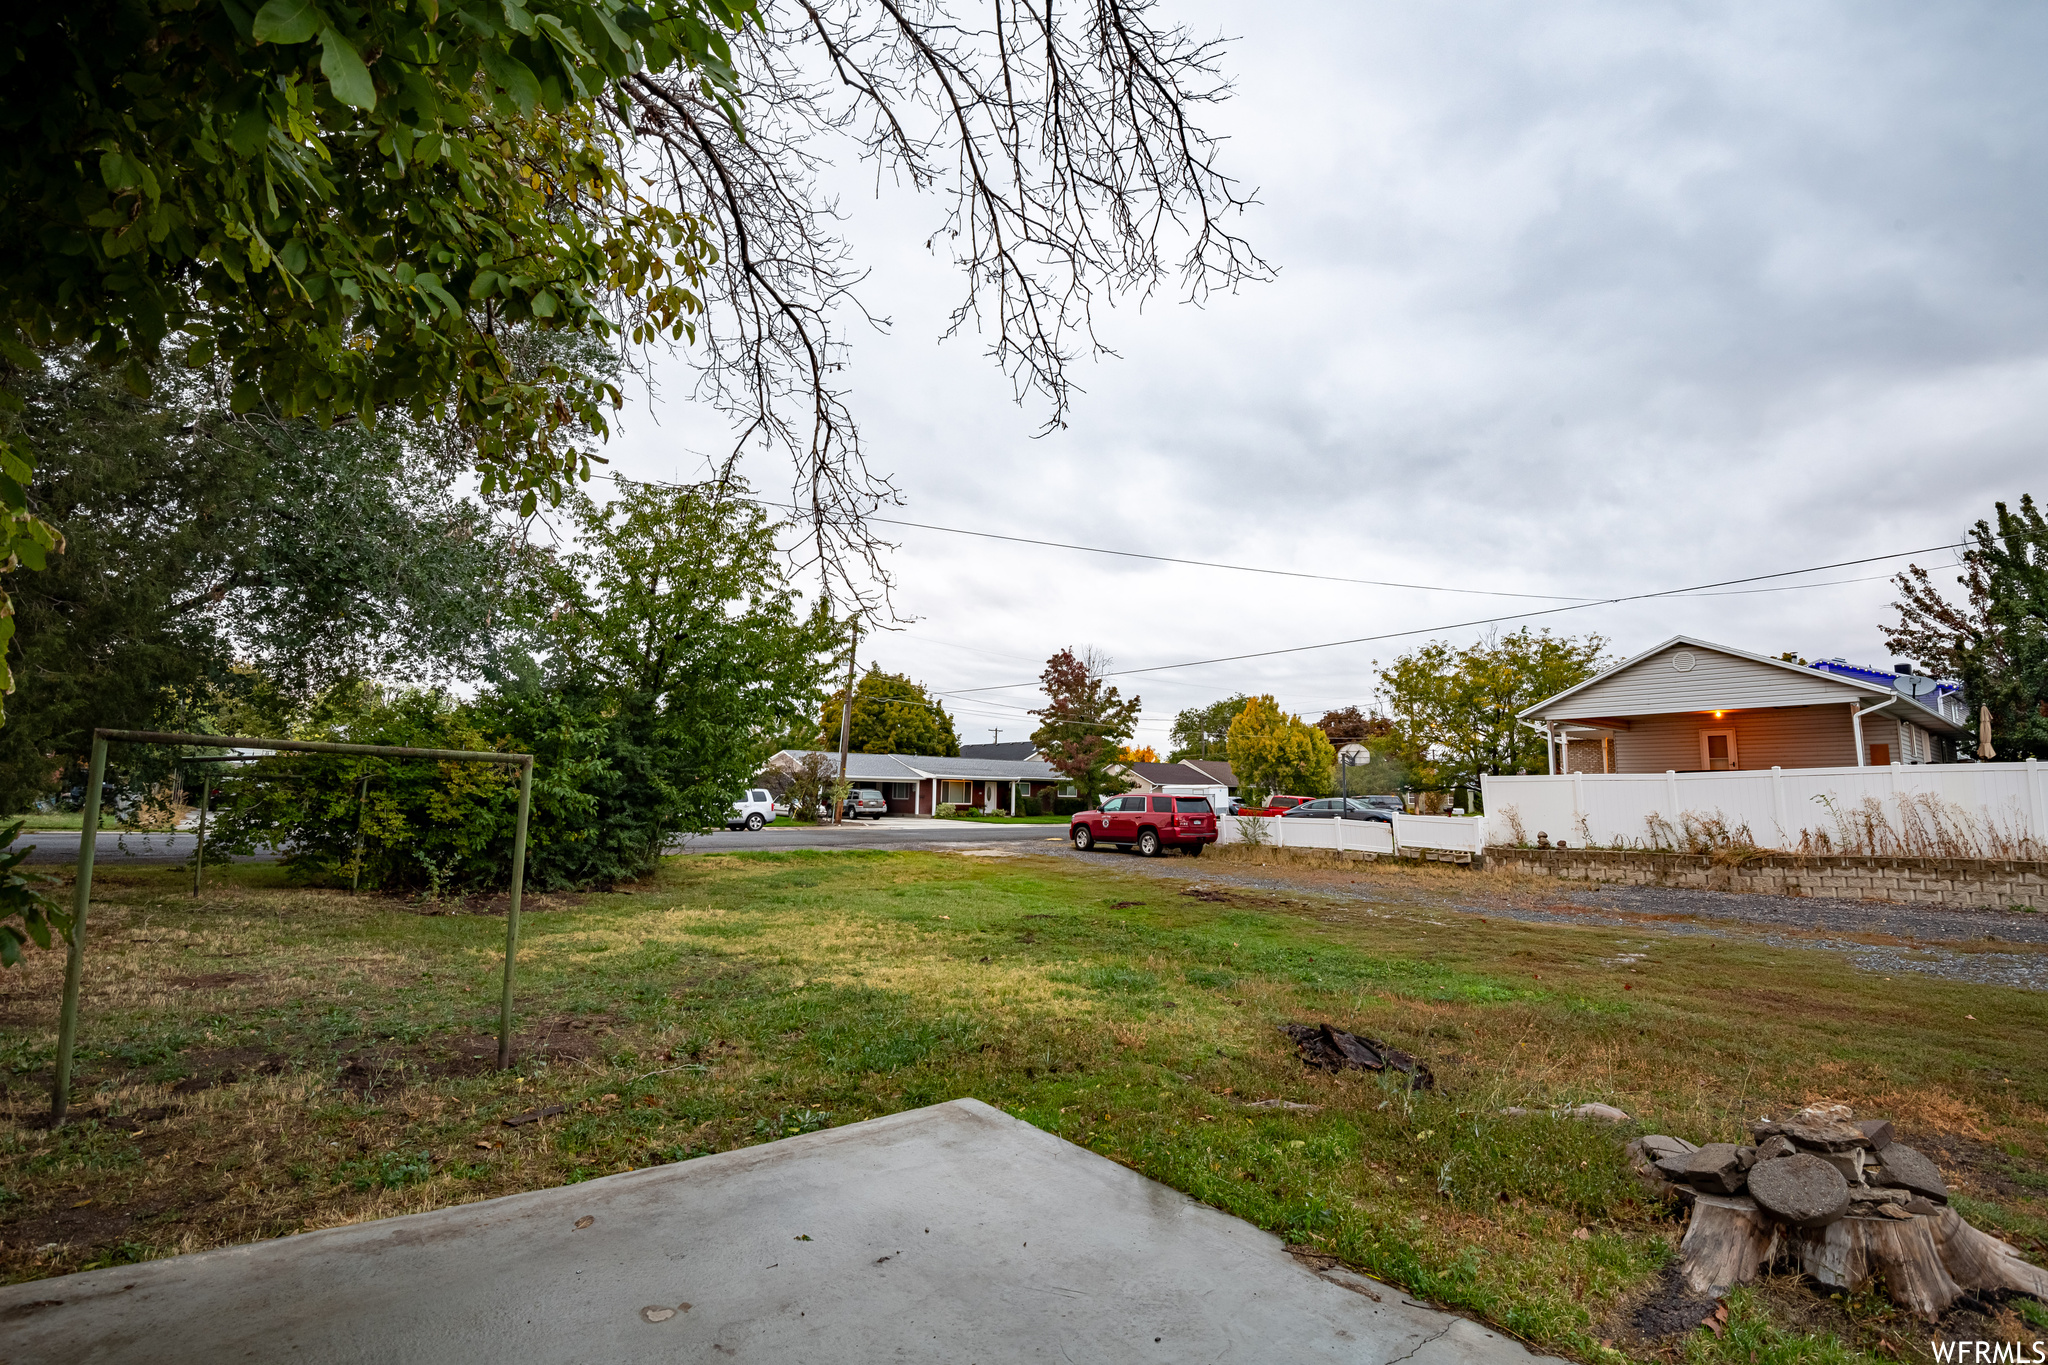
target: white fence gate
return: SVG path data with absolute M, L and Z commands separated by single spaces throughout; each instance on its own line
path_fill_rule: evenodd
M 2032 758 L 2021 763 L 1937 764 L 1751 771 L 1633 774 L 1573 774 L 1482 778 L 1488 843 L 1515 844 L 1515 825 L 1530 842 L 1540 833 L 1575 846 L 1672 847 L 1671 831 L 1712 821 L 1732 830 L 1746 830 L 1752 846 L 1769 849 L 1934 856 L 2029 858 L 2048 856 L 2048 773 Z
M 1277 848 L 1301 848 L 1382 854 L 1419 850 L 1477 854 L 1483 852 L 1486 821 L 1475 817 L 1417 816 L 1394 812 L 1392 825 L 1381 822 L 1271 816 L 1223 816 L 1219 822 L 1219 844 L 1247 843 L 1246 830 L 1258 831 L 1258 842 Z

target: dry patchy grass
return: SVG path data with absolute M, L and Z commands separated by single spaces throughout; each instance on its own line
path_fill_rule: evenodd
M 1316 897 L 1239 893 L 1051 858 L 973 859 L 943 854 L 792 853 L 681 858 L 637 892 L 544 900 L 523 927 L 517 1067 L 496 1073 L 493 1031 L 503 924 L 483 906 L 424 906 L 286 886 L 272 869 L 237 869 L 195 904 L 174 871 L 107 874 L 93 912 L 76 1124 L 39 1128 L 61 961 L 42 954 L 3 981 L 0 1270 L 17 1280 L 459 1203 L 702 1154 L 971 1094 L 1286 1236 L 1566 1354 L 1712 1360 L 1849 1360 L 1926 1346 L 1879 1298 L 1851 1304 L 1776 1285 L 1740 1297 L 1725 1337 L 1643 1342 L 1628 1332 L 1631 1307 L 1655 1291 L 1679 1226 L 1631 1185 L 1618 1150 L 1627 1133 L 1656 1128 L 1700 1141 L 1736 1137 L 1744 1120 L 1823 1097 L 1889 1116 L 1946 1166 L 1970 1214 L 2041 1256 L 2048 1124 L 2041 996 L 1926 979 L 1879 981 L 1824 953 L 1487 919 L 1403 903 L 1340 907 Z M 1275 1024 L 1324 1018 L 1424 1057 L 1440 1079 L 1436 1092 L 1304 1070 Z M 1622 1131 L 1500 1110 L 1617 1103 L 1641 1121 Z M 1470 873 L 1430 867 L 1390 874 L 1431 885 Z M 1317 1105 L 1315 1111 L 1252 1110 L 1262 1098 Z

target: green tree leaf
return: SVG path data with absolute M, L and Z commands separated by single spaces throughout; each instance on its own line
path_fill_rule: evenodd
M 254 17 L 252 32 L 256 42 L 263 43 L 296 44 L 310 40 L 327 25 L 326 17 L 312 0 L 268 0 Z
M 333 96 L 342 103 L 364 110 L 374 109 L 377 97 L 371 74 L 353 45 L 333 27 L 321 29 L 320 36 L 322 51 L 320 66 L 329 81 Z

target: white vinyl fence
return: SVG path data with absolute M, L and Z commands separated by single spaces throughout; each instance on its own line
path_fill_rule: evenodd
M 1219 844 L 1256 843 L 1278 848 L 1300 848 L 1385 854 L 1420 850 L 1478 854 L 1483 851 L 1486 821 L 1476 817 L 1418 816 L 1395 812 L 1392 825 L 1376 821 L 1267 816 L 1221 816 L 1219 823 Z
M 1732 844 L 1787 851 L 1991 858 L 2043 858 L 2048 850 L 2048 771 L 2031 758 L 2021 763 L 1939 764 L 1753 771 L 1483 777 L 1485 820 L 1489 844 L 1533 842 L 1540 833 L 1575 847 L 1641 847 L 1699 851 Z

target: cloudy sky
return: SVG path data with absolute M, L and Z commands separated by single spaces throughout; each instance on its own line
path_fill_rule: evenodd
M 2048 493 L 2048 263 L 2041 259 L 2048 11 L 2009 5 L 1350 3 L 1267 7 L 1178 6 L 1198 32 L 1231 34 L 1238 95 L 1210 123 L 1231 138 L 1227 162 L 1261 197 L 1245 226 L 1280 278 L 1197 309 L 1168 302 L 1102 319 L 1122 359 L 1083 366 L 1071 427 L 1048 438 L 971 339 L 938 342 L 959 281 L 922 247 L 941 206 L 847 180 L 850 239 L 874 273 L 864 297 L 895 321 L 891 335 L 856 333 L 848 379 L 871 456 L 907 494 L 904 520 L 1172 556 L 1468 591 L 1376 587 L 1180 567 L 895 527 L 898 609 L 916 624 L 872 640 L 866 656 L 954 695 L 963 741 L 1026 736 L 1037 671 L 1058 647 L 1092 645 L 1132 669 L 1406 631 L 1402 638 L 1129 677 L 1145 704 L 1139 738 L 1162 747 L 1174 711 L 1238 691 L 1271 692 L 1291 711 L 1371 701 L 1375 663 L 1434 636 L 1469 642 L 1481 618 L 1942 546 L 1999 500 Z M 1597 606 L 1537 619 L 1561 632 L 1600 632 L 1624 655 L 1681 632 L 1746 648 L 1882 662 L 1890 560 L 1783 581 L 1818 585 Z M 608 454 L 623 474 L 697 478 L 713 430 L 675 403 L 634 410 Z M 764 462 L 751 472 L 764 492 L 786 488 L 787 472 Z

